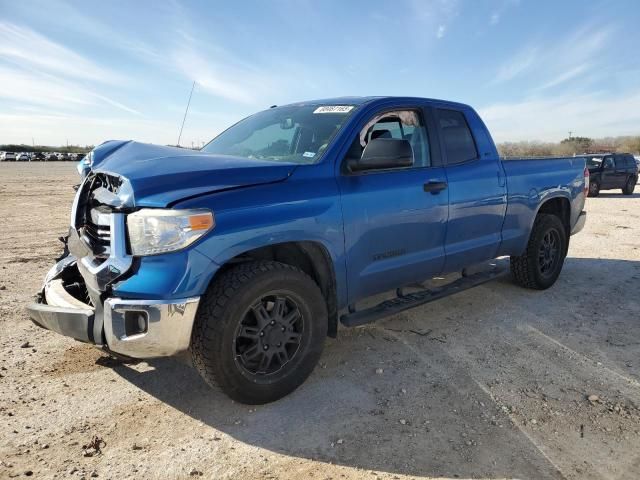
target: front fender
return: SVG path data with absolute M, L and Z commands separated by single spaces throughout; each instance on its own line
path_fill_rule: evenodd
M 220 267 L 196 247 L 171 253 L 136 258 L 133 266 L 131 275 L 112 286 L 114 295 L 124 299 L 157 299 L 168 300 L 200 296 L 204 294 L 211 280 Z
M 182 202 L 175 207 L 184 208 L 209 208 L 215 213 L 216 227 L 205 239 L 198 243 L 198 249 L 217 264 L 222 266 L 232 259 L 249 251 L 276 244 L 292 242 L 313 242 L 322 246 L 329 254 L 335 274 L 338 304 L 342 304 L 347 299 L 346 284 L 346 269 L 342 216 L 335 178 L 312 176 L 313 170 L 299 167 L 291 179 L 279 184 L 265 185 L 219 193 Z

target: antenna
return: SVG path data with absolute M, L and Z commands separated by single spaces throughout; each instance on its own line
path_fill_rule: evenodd
M 189 97 L 182 123 L 177 143 L 178 148 L 180 145 L 180 141 L 184 125 L 190 104 L 190 103 L 195 86 L 196 82 L 194 80 L 192 87 Z

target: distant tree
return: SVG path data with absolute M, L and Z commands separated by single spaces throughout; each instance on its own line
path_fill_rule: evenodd
M 640 155 L 640 136 L 636 136 L 634 137 L 627 137 L 623 138 L 620 144 L 615 150 L 622 153 L 631 153 L 636 155 Z
M 573 154 L 588 153 L 593 145 L 593 139 L 586 137 L 572 137 L 563 139 L 560 143 L 560 154 Z
M 506 142 L 496 145 L 501 156 L 506 157 L 518 157 L 541 156 L 549 156 L 554 154 L 553 151 L 555 144 L 535 141 L 522 141 L 520 142 Z

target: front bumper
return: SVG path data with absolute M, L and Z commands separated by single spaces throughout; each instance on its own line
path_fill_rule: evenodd
M 57 263 L 48 274 L 43 289 L 37 301 L 27 307 L 30 317 L 37 325 L 77 340 L 102 346 L 115 353 L 134 358 L 150 358 L 176 355 L 189 349 L 192 328 L 199 302 L 199 297 L 168 300 L 131 300 L 119 298 L 107 298 L 103 303 L 94 306 L 87 304 L 71 295 L 65 283 L 65 275 L 77 266 L 74 256 L 68 256 Z
M 582 211 L 579 215 L 577 220 L 571 231 L 571 235 L 574 235 L 580 232 L 584 227 L 586 222 L 586 218 L 587 214 L 586 211 Z

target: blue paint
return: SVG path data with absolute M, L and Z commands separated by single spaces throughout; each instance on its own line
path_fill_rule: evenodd
M 333 263 L 339 308 L 374 294 L 500 256 L 523 254 L 538 209 L 549 199 L 562 198 L 570 203 L 570 228 L 584 207 L 584 158 L 501 160 L 485 125 L 473 109 L 462 104 L 417 98 L 376 97 L 321 100 L 304 104 L 331 105 L 354 105 L 354 112 L 328 146 L 318 164 L 295 164 L 223 156 L 175 148 L 128 142 L 107 142 L 95 150 L 93 170 L 116 173 L 130 179 L 137 207 L 210 208 L 215 214 L 216 228 L 185 251 L 139 259 L 135 274 L 113 286 L 116 294 L 126 298 L 175 298 L 203 294 L 221 265 L 249 250 L 282 242 L 315 242 L 324 248 Z M 356 135 L 373 116 L 388 109 L 420 109 L 428 123 L 432 166 L 350 174 L 343 168 L 343 160 Z M 438 107 L 462 112 L 473 134 L 478 157 L 453 166 L 448 162 L 435 112 Z M 446 182 L 448 187 L 436 194 L 423 191 L 426 182 Z

